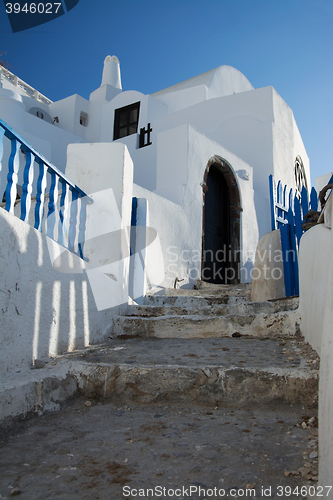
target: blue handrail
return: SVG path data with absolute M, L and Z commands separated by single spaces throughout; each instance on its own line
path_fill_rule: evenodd
M 81 204 L 78 241 L 78 253 L 83 259 L 83 247 L 86 217 L 86 205 L 93 202 L 92 198 L 70 180 L 41 154 L 0 118 L 0 167 L 3 154 L 3 138 L 5 137 L 11 141 L 11 151 L 8 163 L 7 183 L 5 193 L 5 210 L 14 214 L 14 207 L 17 195 L 17 186 L 19 167 L 19 153 L 20 149 L 25 155 L 25 164 L 23 174 L 23 179 L 21 203 L 21 220 L 28 222 L 29 213 L 31 205 L 32 184 L 34 175 L 34 162 L 38 163 L 39 171 L 37 185 L 34 228 L 42 232 L 46 183 L 46 173 L 50 174 L 51 182 L 49 192 L 47 235 L 52 238 L 55 226 L 55 218 L 51 217 L 57 211 L 58 191 L 58 183 L 62 184 L 62 192 L 60 202 L 58 233 L 58 243 L 65 246 L 64 233 L 64 227 L 69 205 L 68 194 L 70 190 L 72 194 L 68 236 L 69 243 L 68 248 L 73 252 L 76 232 L 77 200 L 81 198 Z
M 49 172 L 55 173 L 59 178 L 68 185 L 70 190 L 74 190 L 78 192 L 80 197 L 87 197 L 88 202 L 92 203 L 93 200 L 81 189 L 77 185 L 72 182 L 54 165 L 49 161 L 18 134 L 7 124 L 0 118 L 0 125 L 5 131 L 4 136 L 11 140 L 15 139 L 21 144 L 21 148 L 23 152 L 29 151 L 35 158 L 36 163 L 44 163 L 47 167 Z

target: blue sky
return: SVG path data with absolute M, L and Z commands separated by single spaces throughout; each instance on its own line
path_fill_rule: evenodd
M 88 99 L 90 92 L 100 86 L 104 59 L 108 54 L 117 56 L 120 60 L 123 90 L 135 90 L 149 94 L 207 71 L 223 64 L 231 65 L 242 71 L 255 88 L 272 85 L 292 109 L 310 159 L 312 179 L 333 170 L 332 132 L 333 128 L 333 50 L 333 0 L 148 0 L 144 1 L 132 0 L 80 0 L 77 6 L 61 17 L 41 26 L 13 34 L 5 12 L 4 3 L 0 3 L 0 52 L 7 53 L 2 57 L 9 62 L 11 71 L 54 101 L 76 93 Z

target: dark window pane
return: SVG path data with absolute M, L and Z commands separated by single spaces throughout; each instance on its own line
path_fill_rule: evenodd
M 129 128 L 129 135 L 133 134 L 137 132 L 137 125 L 130 125 Z
M 125 126 L 127 126 L 128 120 L 128 114 L 127 112 L 123 112 L 119 114 L 119 125 L 120 127 Z
M 129 116 L 129 123 L 137 123 L 138 119 L 138 109 L 134 109 L 130 111 Z
M 119 136 L 118 136 L 119 138 L 124 137 L 128 135 L 127 129 L 127 125 L 126 127 L 120 128 L 119 129 Z

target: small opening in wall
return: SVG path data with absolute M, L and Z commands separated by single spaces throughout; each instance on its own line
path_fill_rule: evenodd
M 81 111 L 80 116 L 80 125 L 85 126 L 87 126 L 88 122 L 88 114 L 84 112 Z
M 41 119 L 45 118 L 44 117 L 43 113 L 41 111 L 37 111 L 36 114 L 37 117 Z

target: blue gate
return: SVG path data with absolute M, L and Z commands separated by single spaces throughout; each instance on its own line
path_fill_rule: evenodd
M 299 295 L 298 249 L 301 237 L 304 231 L 301 224 L 305 222 L 304 217 L 311 209 L 317 212 L 318 202 L 318 197 L 315 188 L 312 188 L 310 195 L 310 204 L 307 190 L 304 185 L 300 194 L 294 194 L 292 189 L 287 193 L 287 186 L 283 187 L 280 180 L 276 186 L 273 175 L 269 175 L 269 180 L 272 230 L 280 229 L 284 271 L 286 297 Z

